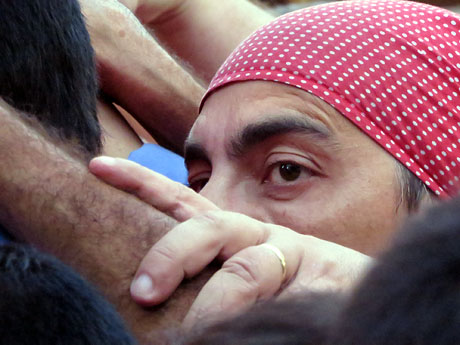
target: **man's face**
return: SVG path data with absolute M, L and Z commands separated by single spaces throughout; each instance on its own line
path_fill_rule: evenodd
M 406 214 L 405 206 L 400 205 L 400 191 L 397 179 L 394 159 L 332 107 L 304 91 L 278 83 L 258 81 L 236 83 L 222 88 L 208 98 L 186 144 L 186 159 L 191 187 L 225 210 L 240 212 L 266 222 L 282 225 L 304 234 L 308 234 L 331 241 L 371 254 L 383 247 L 389 236 Z

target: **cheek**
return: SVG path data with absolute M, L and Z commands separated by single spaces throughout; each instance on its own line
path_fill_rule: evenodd
M 356 193 L 354 197 L 350 195 L 348 199 L 345 198 L 334 204 L 329 204 L 327 208 L 329 212 L 329 216 L 324 215 L 317 223 L 322 225 L 318 229 L 317 236 L 322 238 L 356 250 L 369 255 L 374 255 L 386 247 L 398 224 L 399 218 L 395 211 L 393 193 L 388 192 L 374 193 L 367 193 L 363 191 L 362 193 Z
M 329 240 L 333 240 L 326 233 L 327 226 L 328 212 L 324 208 L 323 201 L 319 200 L 316 202 L 310 202 L 303 199 L 295 199 L 297 200 L 278 202 L 271 202 L 264 207 L 266 213 L 265 220 L 275 224 L 287 227 L 301 234 L 312 235 L 321 238 L 325 238 L 325 235 Z M 325 212 L 319 211 L 317 210 L 324 210 Z
M 395 229 L 399 219 L 394 210 L 394 204 L 373 194 L 373 198 L 369 197 L 358 197 L 350 195 L 339 198 L 324 198 L 313 200 L 298 200 L 282 203 L 272 204 L 264 209 L 267 213 L 264 220 L 287 227 L 297 232 L 333 242 L 359 251 L 372 256 L 387 246 L 388 241 Z

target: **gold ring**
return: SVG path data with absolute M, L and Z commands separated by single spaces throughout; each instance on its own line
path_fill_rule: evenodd
M 275 246 L 267 243 L 264 243 L 260 246 L 263 246 L 268 249 L 270 250 L 276 255 L 280 262 L 282 269 L 282 282 L 284 282 L 286 275 L 286 260 L 284 254 L 281 252 L 282 251 Z

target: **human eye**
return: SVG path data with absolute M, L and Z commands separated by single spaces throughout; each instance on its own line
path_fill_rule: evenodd
M 292 184 L 300 180 L 311 177 L 313 174 L 312 170 L 295 162 L 291 161 L 278 161 L 280 162 L 272 163 L 268 170 L 268 173 L 264 180 L 264 183 L 271 183 L 277 185 L 288 184 Z
M 205 176 L 207 177 L 198 177 L 190 178 L 189 176 L 189 187 L 195 191 L 196 193 L 200 193 L 201 191 L 205 186 L 209 180 L 209 176 Z
M 316 166 L 307 156 L 289 153 L 280 154 L 276 153 L 269 156 L 266 162 L 264 170 L 265 170 L 263 181 L 264 191 L 268 197 L 275 199 L 286 200 L 294 198 L 301 193 L 311 184 L 315 177 L 320 175 Z
M 188 164 L 188 181 L 189 187 L 198 193 L 203 189 L 209 180 L 211 175 L 211 168 L 208 163 L 196 162 L 198 163 Z

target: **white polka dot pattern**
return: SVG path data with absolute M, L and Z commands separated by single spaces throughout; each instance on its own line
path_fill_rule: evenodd
M 346 1 L 302 9 L 278 18 L 255 32 L 236 49 L 217 72 L 202 102 L 211 92 L 224 85 L 238 81 L 265 80 L 283 83 L 309 92 L 322 99 L 339 111 L 415 174 L 434 192 L 441 197 L 454 196 L 459 188 L 460 157 L 459 153 L 460 137 L 460 18 L 449 11 L 425 4 L 394 0 L 368 0 L 364 1 Z

